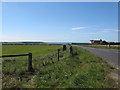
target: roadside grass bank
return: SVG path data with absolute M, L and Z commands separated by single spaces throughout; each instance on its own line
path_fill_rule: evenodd
M 33 67 L 35 71 L 36 72 L 31 73 L 27 72 L 27 60 L 25 60 L 25 58 L 20 60 L 16 59 L 9 61 L 3 60 L 2 70 L 3 72 L 2 82 L 3 88 L 117 88 L 117 85 L 114 80 L 110 77 L 109 78 L 109 73 L 114 70 L 115 70 L 115 68 L 109 65 L 106 61 L 101 58 L 94 55 L 88 51 L 84 49 L 75 47 L 73 49 L 73 57 L 69 52 L 69 48 L 68 46 L 66 51 L 60 51 L 60 61 L 57 60 L 56 52 L 50 53 L 46 53 L 46 55 L 38 57 L 34 57 L 33 60 Z
M 76 45 L 83 46 L 96 48 L 97 48 L 110 49 L 120 49 L 120 45 L 111 45 L 110 47 L 105 45 L 85 45 L 73 44 Z

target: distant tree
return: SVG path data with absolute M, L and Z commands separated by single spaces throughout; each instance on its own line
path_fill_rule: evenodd
M 103 39 L 100 39 L 100 43 L 101 45 L 103 41 L 101 40 Z
M 103 43 L 101 44 L 108 44 L 108 41 L 107 43 L 105 40 L 101 42 Z
M 102 39 L 99 40 L 102 41 Z

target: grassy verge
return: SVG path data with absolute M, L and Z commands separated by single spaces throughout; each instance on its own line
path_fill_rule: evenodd
M 69 49 L 66 50 L 68 51 L 61 51 L 60 56 L 60 61 L 57 61 L 56 52 L 47 54 L 45 56 L 41 57 L 37 57 L 33 58 L 33 66 L 35 71 L 36 72 L 32 73 L 27 72 L 27 60 L 16 60 L 8 61 L 3 61 L 3 88 L 113 88 L 117 87 L 114 80 L 109 77 L 108 75 L 114 68 L 107 64 L 107 62 L 101 58 L 100 58 L 85 50 L 80 48 L 74 47 L 74 56 L 72 57 L 69 52 Z
M 99 46 L 101 45 L 93 45 L 95 46 L 91 45 L 80 45 L 78 46 L 83 46 L 90 47 L 97 48 L 110 49 L 120 49 L 120 47 L 110 46 L 110 47 L 103 45 Z

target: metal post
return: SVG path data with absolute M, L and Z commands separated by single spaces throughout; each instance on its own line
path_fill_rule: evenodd
M 32 53 L 29 53 L 28 60 L 28 70 L 29 72 L 33 72 L 32 61 Z

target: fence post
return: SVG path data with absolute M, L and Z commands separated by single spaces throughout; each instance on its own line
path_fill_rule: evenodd
M 73 49 L 71 45 L 70 48 L 70 53 L 73 57 Z
M 28 70 L 29 72 L 33 72 L 34 71 L 32 65 L 32 53 L 28 53 Z
M 67 50 L 66 49 L 66 45 L 63 45 L 63 51 Z
M 59 60 L 59 55 L 60 49 L 58 49 L 58 62 Z

